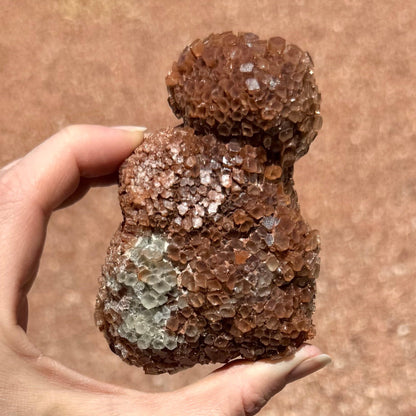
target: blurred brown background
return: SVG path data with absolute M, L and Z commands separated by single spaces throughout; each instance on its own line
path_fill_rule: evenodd
M 269 0 L 193 1 L 149 0 L 139 1 L 69 0 L 43 2 L 2 0 L 0 7 L 0 165 L 22 155 L 59 129 L 71 123 L 93 123 L 109 125 L 146 125 L 150 130 L 177 123 L 166 102 L 165 75 L 183 47 L 195 38 L 227 30 L 255 32 L 265 38 L 280 35 L 310 52 L 316 65 L 316 76 L 322 93 L 324 126 L 309 154 L 297 163 L 295 178 L 303 213 L 312 227 L 320 229 L 322 238 L 322 267 L 315 319 L 318 334 L 314 342 L 334 358 L 330 368 L 289 386 L 268 404 L 260 415 L 402 415 L 416 415 L 415 245 L 416 241 L 416 28 L 416 3 L 412 0 L 277 1 Z M 81 372 L 98 379 L 148 391 L 164 391 L 180 387 L 208 373 L 213 367 L 198 367 L 174 376 L 145 376 L 140 369 L 129 367 L 110 352 L 104 339 L 94 326 L 93 316 L 96 282 L 109 240 L 120 221 L 116 187 L 92 190 L 80 203 L 53 215 L 38 278 L 30 295 L 29 337 L 48 355 Z

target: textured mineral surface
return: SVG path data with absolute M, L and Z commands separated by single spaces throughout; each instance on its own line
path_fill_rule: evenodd
M 306 153 L 322 123 L 319 113 L 320 96 L 315 83 L 311 58 L 308 54 L 278 38 L 263 41 L 253 34 L 233 34 L 229 32 L 195 41 L 185 49 L 167 77 L 169 103 L 177 116 L 183 118 L 184 125 L 151 133 L 120 168 L 119 196 L 124 219 L 110 245 L 102 274 L 96 308 L 96 323 L 107 339 L 112 350 L 128 363 L 140 366 L 148 373 L 175 372 L 199 363 L 224 362 L 240 356 L 247 359 L 280 358 L 290 355 L 304 342 L 315 335 L 312 320 L 315 292 L 315 281 L 319 272 L 319 235 L 302 220 L 293 183 L 293 163 Z

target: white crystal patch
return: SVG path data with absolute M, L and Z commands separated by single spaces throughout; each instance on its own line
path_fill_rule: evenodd
M 116 310 L 122 320 L 117 329 L 118 335 L 137 345 L 141 349 L 151 348 L 156 349 L 166 348 L 172 350 L 176 348 L 179 342 L 184 341 L 175 335 L 171 335 L 166 329 L 166 324 L 173 310 L 177 308 L 176 304 L 181 291 L 178 289 L 177 282 L 178 271 L 167 257 L 166 252 L 168 245 L 167 241 L 160 236 L 154 234 L 149 237 L 139 237 L 134 244 L 124 255 L 126 259 L 133 263 L 134 267 L 127 262 L 121 266 L 115 278 L 107 276 L 107 286 L 111 293 L 111 288 L 119 290 L 121 286 L 125 288 L 126 292 L 119 302 L 112 301 L 106 306 Z M 168 299 L 174 299 L 173 306 L 166 306 Z

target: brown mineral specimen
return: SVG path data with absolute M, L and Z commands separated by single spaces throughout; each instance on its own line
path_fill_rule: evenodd
M 265 42 L 249 32 L 237 35 L 228 32 L 192 42 L 183 52 L 167 78 L 170 104 L 176 115 L 185 121 L 182 127 L 163 129 L 150 135 L 121 166 L 119 193 L 124 220 L 111 242 L 101 278 L 96 310 L 96 323 L 107 339 L 112 350 L 129 363 L 143 367 L 146 373 L 175 372 L 199 363 L 226 362 L 238 356 L 251 360 L 286 357 L 314 335 L 312 320 L 316 279 L 319 272 L 319 236 L 317 230 L 311 230 L 301 216 L 293 183 L 293 162 L 307 151 L 321 124 L 319 109 L 320 96 L 315 83 L 310 56 L 278 37 Z
M 311 57 L 294 45 L 286 44 L 285 40 L 279 37 L 272 38 L 266 41 L 251 33 L 242 33 L 237 36 L 230 32 L 219 34 L 213 34 L 203 41 L 198 39 L 184 50 L 170 72 L 166 79 L 169 95 L 169 103 L 176 116 L 184 119 L 184 124 L 193 127 L 198 134 L 211 133 L 226 140 L 232 137 L 239 137 L 254 145 L 263 145 L 266 150 L 276 153 L 285 153 L 290 163 L 306 153 L 322 124 L 319 108 L 320 98 L 315 82 Z

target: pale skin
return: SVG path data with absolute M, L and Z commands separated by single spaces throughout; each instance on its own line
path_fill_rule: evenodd
M 28 316 L 27 296 L 36 275 L 46 235 L 48 221 L 53 211 L 76 201 L 92 186 L 111 183 L 120 164 L 143 139 L 143 129 L 131 127 L 115 128 L 85 125 L 67 127 L 44 142 L 22 158 L 11 163 L 0 170 L 0 297 L 0 415 L 27 416 L 91 416 L 155 416 L 160 415 L 225 416 L 254 415 L 277 393 L 287 384 L 321 369 L 330 362 L 330 358 L 313 345 L 305 345 L 290 359 L 278 362 L 260 361 L 254 363 L 238 360 L 221 368 L 203 379 L 179 390 L 167 393 L 150 394 L 105 383 L 89 378 L 68 368 L 46 356 L 33 345 L 26 335 Z

